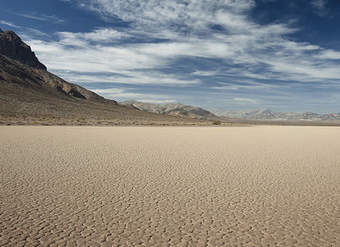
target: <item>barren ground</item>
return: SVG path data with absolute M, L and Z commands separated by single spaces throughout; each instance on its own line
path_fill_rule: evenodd
M 340 127 L 289 127 L 271 126 L 249 127 L 23 127 L 1 126 L 0 131 L 0 246 L 46 245 L 57 246 L 261 246 L 340 246 Z

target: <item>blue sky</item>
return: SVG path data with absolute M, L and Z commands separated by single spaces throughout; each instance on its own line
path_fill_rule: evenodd
M 0 28 L 14 30 L 29 44 L 50 71 L 71 82 L 79 84 L 109 98 L 120 100 L 136 100 L 159 103 L 177 102 L 195 105 L 210 109 L 216 108 L 229 110 L 267 108 L 278 111 L 340 112 L 340 4 L 339 0 L 173 0 L 151 0 L 145 1 L 123 0 L 36 0 L 32 1 L 0 0 Z

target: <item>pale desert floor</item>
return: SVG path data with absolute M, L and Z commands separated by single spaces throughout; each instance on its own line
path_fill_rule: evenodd
M 135 246 L 340 246 L 340 127 L 263 127 L 0 127 L 0 246 L 35 246 Z

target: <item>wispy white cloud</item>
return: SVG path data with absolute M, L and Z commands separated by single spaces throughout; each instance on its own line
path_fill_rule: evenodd
M 71 71 L 65 71 L 59 72 L 63 77 L 71 82 L 77 83 L 81 82 L 86 83 L 99 83 L 97 82 L 106 83 L 129 84 L 139 84 L 170 85 L 174 86 L 189 85 L 199 84 L 201 82 L 197 80 L 188 80 L 182 79 L 173 75 L 165 75 L 161 73 L 141 71 L 140 72 L 127 70 L 123 70 L 119 71 L 117 69 L 117 73 L 113 75 L 103 74 L 82 74 L 78 72 L 76 74 Z
M 29 19 L 39 21 L 48 21 L 56 23 L 62 23 L 66 21 L 53 15 L 48 15 L 33 13 L 14 13 L 18 16 L 20 16 Z
M 324 9 L 326 5 L 326 0 L 312 0 L 311 3 L 314 7 L 320 9 Z
M 232 79 L 227 82 L 221 83 L 222 82 L 218 83 L 220 85 L 212 87 L 212 89 L 221 90 L 231 91 L 235 90 L 239 91 L 243 90 L 262 91 L 270 89 L 277 89 L 282 88 L 280 89 L 287 87 L 284 85 L 279 85 L 268 83 L 260 83 L 253 80 L 244 80 L 246 79 L 240 80 L 232 80 Z
M 196 70 L 198 71 L 194 71 L 192 74 L 192 75 L 199 76 L 204 76 L 208 77 L 211 76 L 215 76 L 219 74 L 220 73 L 222 72 L 216 71 L 211 71 L 203 70 L 205 71 L 201 70 Z
M 230 16 L 229 14 L 234 13 L 236 18 L 233 22 L 237 25 L 238 22 L 242 22 L 242 16 L 237 14 L 250 10 L 255 5 L 255 1 L 251 0 L 240 0 L 236 1 L 226 0 L 210 1 L 206 0 L 176 1 L 160 1 L 156 0 L 140 1 L 108 0 L 81 0 L 82 6 L 92 10 L 104 16 L 117 16 L 123 20 L 132 22 L 139 27 L 141 25 L 155 28 L 154 24 L 158 21 L 158 26 L 167 27 L 177 24 L 182 25 L 184 22 L 187 26 L 199 28 L 204 27 L 208 21 L 209 22 L 213 23 L 217 16 L 223 17 Z M 224 13 L 230 13 L 225 16 Z
M 321 16 L 323 16 L 327 14 L 326 3 L 327 5 L 327 0 L 312 0 L 311 2 L 312 6 L 316 9 L 316 13 Z
M 115 99 L 119 101 L 132 100 L 136 100 L 141 102 L 156 103 L 174 103 L 177 101 L 173 99 L 166 95 L 153 94 L 141 93 L 137 93 L 133 91 L 134 89 L 111 88 L 110 88 L 106 89 L 98 89 L 92 90 L 95 92 L 107 98 Z
M 329 50 L 323 50 L 323 51 L 316 55 L 319 58 L 324 59 L 339 60 L 340 58 L 340 53 L 339 51 Z
M 21 29 L 25 30 L 23 31 L 22 32 L 24 37 L 29 37 L 33 36 L 38 37 L 49 37 L 49 35 L 48 34 L 41 31 L 37 29 L 33 28 L 25 28 L 25 27 Z
M 85 33 L 60 32 L 56 33 L 58 34 L 60 40 L 59 43 L 66 45 L 73 45 L 77 46 L 90 45 L 87 43 L 91 42 L 102 43 L 109 43 L 117 41 L 130 36 L 129 34 L 112 29 L 108 28 L 103 28 L 101 29 L 95 29 L 94 31 Z
M 2 20 L 0 20 L 0 24 L 3 25 L 13 28 L 20 28 L 20 26 L 14 24 L 14 23 Z
M 243 103 L 247 104 L 251 103 L 254 104 L 258 103 L 257 100 L 249 98 L 242 98 L 237 97 L 233 98 L 234 103 L 235 102 L 245 104 Z

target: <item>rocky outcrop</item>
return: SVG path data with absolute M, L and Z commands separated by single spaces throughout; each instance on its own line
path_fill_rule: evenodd
M 39 62 L 39 61 L 29 46 L 22 41 L 18 35 L 11 31 L 2 31 L 0 28 L 0 81 L 4 81 L 19 86 L 36 90 L 39 93 L 44 93 L 53 94 L 59 97 L 63 97 L 67 96 L 71 99 L 76 99 L 87 100 L 97 102 L 105 102 L 117 104 L 114 100 L 107 100 L 91 91 L 75 84 L 69 83 L 57 76 L 47 71 L 46 66 Z
M 35 54 L 28 45 L 24 43 L 16 33 L 12 31 L 2 31 L 0 28 L 0 54 L 1 54 L 9 58 L 19 61 L 24 64 L 36 69 L 47 70 L 46 66 L 39 62 L 38 58 L 35 55 Z

